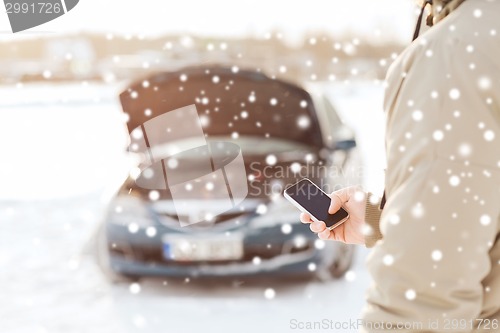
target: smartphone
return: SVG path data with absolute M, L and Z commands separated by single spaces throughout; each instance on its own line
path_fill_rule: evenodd
M 284 191 L 284 197 L 300 210 L 309 214 L 313 221 L 321 221 L 325 222 L 327 228 L 331 230 L 342 224 L 348 219 L 349 215 L 345 209 L 341 207 L 340 210 L 333 214 L 329 214 L 328 211 L 331 201 L 330 197 L 309 179 L 305 178 L 294 184 L 288 187 Z

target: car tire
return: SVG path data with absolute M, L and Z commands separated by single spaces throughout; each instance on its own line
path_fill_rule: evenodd
M 317 271 L 316 276 L 319 280 L 324 281 L 329 281 L 333 279 L 337 279 L 342 277 L 349 269 L 352 265 L 355 252 L 355 246 L 351 244 L 346 244 L 334 242 L 328 242 L 326 248 L 328 253 L 335 252 L 335 256 L 332 258 L 327 258 L 321 267 Z
M 95 240 L 96 247 L 95 251 L 96 261 L 100 269 L 109 281 L 115 284 L 122 283 L 138 282 L 140 280 L 140 276 L 127 274 L 118 273 L 111 268 L 110 258 L 105 229 L 105 224 L 102 222 L 97 231 L 96 236 L 96 242 Z

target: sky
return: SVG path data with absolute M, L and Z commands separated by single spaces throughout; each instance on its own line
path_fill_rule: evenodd
M 176 1 L 166 0 L 80 0 L 79 4 L 64 16 L 28 31 L 12 35 L 7 15 L 4 10 L 0 14 L 0 39 L 7 40 L 48 34 L 81 31 L 95 31 L 119 34 L 141 34 L 148 36 L 166 33 L 184 33 L 196 35 L 224 37 L 240 37 L 246 35 L 262 36 L 272 30 L 282 32 L 284 38 L 292 42 L 299 39 L 305 32 L 326 31 L 335 34 L 349 31 L 358 36 L 368 36 L 376 40 L 390 40 L 405 41 L 410 38 L 415 21 L 415 2 L 411 0 L 309 0 L 305 1 L 261 0 L 180 0 Z

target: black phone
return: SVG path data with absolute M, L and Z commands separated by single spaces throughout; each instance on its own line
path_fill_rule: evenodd
M 329 214 L 328 211 L 330 205 L 331 199 L 330 197 L 309 179 L 305 178 L 288 187 L 284 191 L 284 196 L 295 206 L 300 210 L 309 214 L 312 220 L 325 222 L 327 228 L 331 230 L 345 222 L 349 216 L 348 212 L 342 207 L 335 214 Z

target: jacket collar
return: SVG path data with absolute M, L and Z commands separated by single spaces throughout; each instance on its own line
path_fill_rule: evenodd
M 435 24 L 440 21 L 447 16 L 454 10 L 459 6 L 466 0 L 433 0 L 432 10 L 431 14 L 432 20 L 432 24 Z

